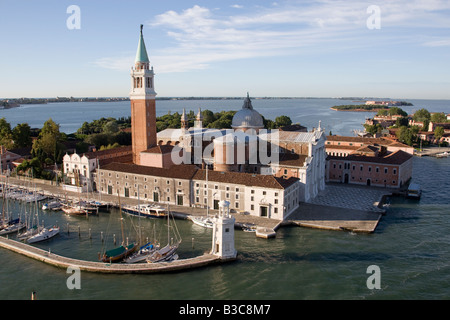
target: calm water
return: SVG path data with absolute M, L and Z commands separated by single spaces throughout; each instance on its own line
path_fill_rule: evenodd
M 326 129 L 327 135 L 331 130 L 333 134 L 350 135 L 353 129 L 362 129 L 361 125 L 367 117 L 371 117 L 375 114 L 370 112 L 349 113 L 330 110 L 331 106 L 346 104 L 360 104 L 360 102 L 336 99 L 252 99 L 252 106 L 266 118 L 274 120 L 279 115 L 288 115 L 294 123 L 299 123 L 311 129 L 318 126 L 319 121 L 322 121 L 322 127 Z M 56 123 L 60 124 L 60 130 L 66 133 L 72 133 L 77 131 L 84 121 L 90 121 L 105 117 L 117 118 L 130 116 L 130 104 L 127 100 L 120 102 L 102 102 L 92 103 L 88 102 L 70 103 L 54 103 L 43 105 L 24 105 L 18 108 L 6 109 L 0 109 L 0 118 L 5 117 L 12 127 L 20 123 L 26 122 L 33 128 L 41 128 L 45 121 L 51 117 Z M 187 111 L 192 110 L 197 114 L 198 108 L 208 109 L 214 112 L 225 110 L 239 110 L 243 105 L 243 100 L 167 100 L 157 101 L 156 108 L 157 117 L 163 115 L 170 111 L 181 113 L 184 107 Z M 450 100 L 407 100 L 415 105 L 411 107 L 403 107 L 404 110 L 411 113 L 422 108 L 426 108 L 430 111 L 450 113 Z
M 29 299 L 32 291 L 37 291 L 39 299 L 300 299 L 450 299 L 450 203 L 448 192 L 450 185 L 450 159 L 414 158 L 414 180 L 422 185 L 424 192 L 420 202 L 393 197 L 387 213 L 382 219 L 375 233 L 368 235 L 318 230 L 296 227 L 285 227 L 279 230 L 275 239 L 259 239 L 253 234 L 236 230 L 236 247 L 240 256 L 236 262 L 179 273 L 152 275 L 107 275 L 82 273 L 80 290 L 69 290 L 66 286 L 67 274 L 61 270 L 0 248 L 0 299 Z M 46 224 L 57 223 L 63 228 L 58 237 L 38 245 L 53 252 L 76 258 L 96 260 L 98 253 L 106 246 L 113 246 L 111 234 L 120 237 L 119 213 L 115 211 L 85 218 L 67 216 L 59 212 L 39 213 Z M 266 117 L 273 118 L 282 110 L 295 121 L 311 127 L 320 119 L 327 129 L 349 135 L 351 129 L 360 129 L 360 119 L 364 120 L 364 114 L 338 113 L 327 109 L 331 105 L 348 103 L 341 100 L 312 99 L 308 100 L 253 100 L 253 106 Z M 176 224 L 183 239 L 179 252 L 180 258 L 196 256 L 210 249 L 211 230 L 198 227 L 187 221 L 177 220 Z M 149 238 L 155 233 L 159 239 L 166 239 L 166 224 L 164 220 L 143 219 L 141 224 Z M 381 272 L 381 290 L 369 290 L 366 285 L 367 269 L 371 265 L 379 265 Z M 95 104 L 109 110 L 116 117 L 129 114 L 128 103 Z M 29 106 L 19 122 L 30 121 L 35 127 L 40 125 L 35 108 L 55 108 L 51 105 L 43 106 Z M 241 101 L 202 101 L 200 106 L 214 110 L 210 105 L 217 105 L 217 110 L 229 105 L 231 109 L 241 108 Z M 162 101 L 158 103 L 175 112 L 175 106 L 197 109 L 199 103 L 192 101 Z M 75 116 L 65 116 L 73 121 L 65 128 L 56 113 L 51 115 L 69 133 L 77 128 Z M 133 229 L 139 222 L 138 218 L 126 216 L 126 231 L 131 236 Z M 447 111 L 445 102 L 439 102 L 432 111 Z M 11 203 L 22 213 L 21 203 Z M 100 233 L 102 230 L 106 237 L 102 244 Z M 99 112 L 93 119 L 108 115 Z M 1 110 L 0 117 L 7 111 L 12 115 L 11 110 Z M 4 116 L 13 124 L 13 117 Z M 90 120 L 86 109 L 86 122 Z M 270 109 L 270 103 L 278 107 Z M 67 222 L 71 230 L 67 234 Z M 80 226 L 81 236 L 77 234 Z M 89 240 L 89 228 L 92 236 Z M 123 115 L 118 112 L 123 108 Z

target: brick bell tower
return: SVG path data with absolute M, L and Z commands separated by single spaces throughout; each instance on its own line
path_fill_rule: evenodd
M 132 150 L 133 154 L 133 163 L 137 164 L 141 164 L 140 153 L 156 145 L 157 143 L 155 99 L 156 93 L 154 90 L 154 76 L 153 67 L 150 68 L 150 62 L 147 53 L 142 33 L 143 25 L 140 25 L 140 35 L 135 62 L 135 66 L 131 69 L 131 89 L 130 93 L 131 109 Z

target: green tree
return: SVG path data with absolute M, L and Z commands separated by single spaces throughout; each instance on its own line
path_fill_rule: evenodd
M 439 145 L 440 143 L 440 139 L 443 137 L 444 133 L 444 128 L 440 126 L 439 126 L 435 128 L 434 135 L 435 138 L 438 143 Z
M 364 124 L 365 131 L 372 135 L 376 135 L 374 134 L 381 132 L 383 129 L 383 127 L 379 124 L 372 125 Z
M 406 112 L 402 109 L 398 107 L 394 106 L 395 107 L 391 107 L 388 111 L 388 114 L 392 116 L 395 115 L 402 115 L 400 116 L 404 117 L 408 116 L 407 112 Z
M 443 112 L 441 113 L 433 113 L 430 118 L 430 121 L 436 123 L 446 123 L 447 121 L 447 116 Z
M 399 141 L 408 145 L 412 146 L 415 141 L 416 141 L 417 137 L 414 129 L 406 127 L 407 126 L 402 126 L 397 132 L 396 134 Z
M 288 126 L 292 124 L 292 122 L 291 120 L 288 116 L 282 115 L 275 118 L 275 124 L 276 128 L 282 127 L 284 126 Z
M 413 118 L 416 121 L 421 122 L 425 120 L 430 120 L 431 118 L 431 116 L 428 110 L 423 108 L 421 109 L 420 109 L 414 113 Z
M 59 132 L 59 126 L 51 118 L 45 122 L 39 134 L 38 139 L 34 141 L 32 148 L 32 154 L 38 157 L 41 162 L 45 162 L 45 159 L 50 158 L 54 162 L 60 163 L 62 159 L 62 155 L 65 148 L 62 143 L 62 139 L 63 135 Z
M 111 135 L 111 134 L 115 134 L 118 133 L 119 129 L 119 127 L 116 121 L 114 120 L 112 120 L 105 123 L 102 128 L 103 133 Z
M 14 142 L 14 147 L 19 148 L 32 146 L 31 131 L 31 130 L 30 126 L 26 123 L 23 123 L 16 125 L 12 131 L 12 135 Z
M 377 113 L 376 115 L 381 116 L 387 116 L 388 114 L 388 110 L 386 109 L 380 109 Z
M 2 145 L 7 149 L 11 149 L 13 146 L 13 137 L 11 128 L 10 123 L 9 124 L 3 116 L 1 119 L 0 117 L 0 145 Z

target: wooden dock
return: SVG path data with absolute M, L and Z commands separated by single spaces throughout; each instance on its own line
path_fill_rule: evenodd
M 228 259 L 224 260 L 217 256 L 210 254 L 206 254 L 197 257 L 186 259 L 181 259 L 170 262 L 146 263 L 129 264 L 123 263 L 109 263 L 97 262 L 74 259 L 58 255 L 35 247 L 24 243 L 9 239 L 4 237 L 0 237 L 0 247 L 7 249 L 53 266 L 66 269 L 70 267 L 73 268 L 78 268 L 83 271 L 98 273 L 121 274 L 147 274 L 154 273 L 173 272 L 191 269 L 201 267 L 208 265 L 230 261 L 235 259 Z

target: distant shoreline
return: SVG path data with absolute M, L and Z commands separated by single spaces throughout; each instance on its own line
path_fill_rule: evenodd
M 346 112 L 377 112 L 381 110 L 386 110 L 390 109 L 388 107 L 384 108 L 370 109 L 337 109 L 334 107 L 329 108 L 335 111 Z

